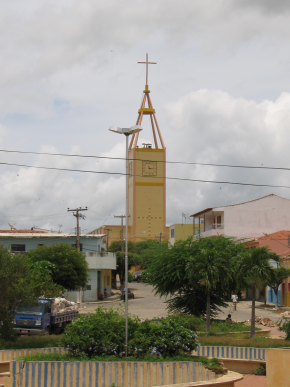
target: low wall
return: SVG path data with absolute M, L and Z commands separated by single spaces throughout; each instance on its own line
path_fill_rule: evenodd
M 44 387 L 48 386 L 53 387 L 71 387 L 72 385 L 90 387 L 111 387 L 113 383 L 117 387 L 146 387 L 168 385 L 211 380 L 215 380 L 215 373 L 208 370 L 200 363 L 190 362 L 87 362 L 28 362 L 13 360 L 10 365 L 10 373 L 12 378 L 5 383 L 5 387 Z
M 289 386 L 289 375 L 290 353 L 290 349 L 266 349 L 266 375 L 267 387 L 284 387 Z
M 265 361 L 257 360 L 251 360 L 231 359 L 222 359 L 225 368 L 228 370 L 240 373 L 241 374 L 255 374 L 257 369 L 261 364 L 265 365 L 266 363 Z
M 213 357 L 223 359 L 235 359 L 256 360 L 265 360 L 265 348 L 240 347 L 236 347 L 216 346 L 200 346 L 200 348 L 195 351 L 194 350 L 194 354 L 201 356 Z
M 20 357 L 41 353 L 60 353 L 64 354 L 65 353 L 65 349 L 60 347 L 53 347 L 51 348 L 40 348 L 24 349 L 20 349 L 0 350 L 0 362 L 6 361 L 10 361 Z

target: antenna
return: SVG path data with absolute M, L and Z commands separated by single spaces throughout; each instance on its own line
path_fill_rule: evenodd
M 8 223 L 10 227 L 11 230 L 17 230 L 14 226 L 9 223 Z
M 182 225 L 183 223 L 183 219 L 185 219 L 185 225 L 186 223 L 186 219 L 189 219 L 190 221 L 190 217 L 189 214 L 186 214 L 182 212 Z

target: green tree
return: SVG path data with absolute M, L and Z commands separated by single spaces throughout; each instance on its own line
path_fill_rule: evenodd
M 26 254 L 13 255 L 1 246 L 0 247 L 0 333 L 0 340 L 10 340 L 14 338 L 14 332 L 12 326 L 12 320 L 14 316 L 15 307 L 35 303 L 40 296 L 57 296 L 62 289 L 52 281 L 51 274 L 53 267 L 49 262 L 39 262 L 34 264 Z
M 121 288 L 122 287 L 123 287 L 125 280 L 125 255 L 124 251 L 121 251 L 121 241 L 112 241 L 109 247 L 108 251 L 116 253 L 116 259 L 117 269 L 113 271 L 113 275 L 119 275 Z M 140 265 L 141 263 L 141 259 L 139 255 L 137 252 L 135 243 L 131 241 L 128 241 L 128 270 L 130 270 L 133 266 Z M 125 249 L 125 244 L 124 242 L 123 248 Z
M 109 252 L 113 252 L 122 251 L 122 248 L 121 241 L 115 240 L 117 241 L 112 241 L 110 245 L 108 250 Z M 137 253 L 136 246 L 136 244 L 132 241 L 129 240 L 128 243 L 128 252 L 135 253 Z M 123 247 L 123 251 L 125 251 L 125 242 L 124 240 Z
M 142 268 L 146 268 L 149 264 L 152 258 L 160 253 L 164 250 L 168 250 L 168 242 L 163 242 L 160 244 L 159 240 L 153 239 L 149 239 L 145 240 L 144 238 L 144 240 L 136 242 L 136 252 L 140 255 L 142 263 Z
M 234 274 L 234 266 L 232 263 L 233 244 L 232 240 L 225 238 L 205 238 L 198 240 L 196 248 L 189 260 L 187 266 L 189 279 L 193 284 L 198 283 L 205 289 L 206 297 L 206 333 L 210 333 L 210 315 L 211 293 L 212 291 L 216 291 L 217 289 L 226 291 Z
M 276 261 L 278 260 L 278 256 L 270 252 L 268 248 L 265 246 L 251 249 L 241 256 L 237 273 L 239 282 L 241 286 L 248 287 L 252 288 L 252 298 L 251 321 L 251 338 L 255 338 L 255 297 L 257 289 L 263 289 L 270 280 L 272 278 L 274 269 L 270 263 L 271 258 Z
M 116 273 L 119 275 L 121 288 L 122 287 L 123 287 L 125 280 L 125 253 L 117 250 L 116 254 L 117 262 L 117 266 Z M 139 255 L 137 254 L 128 252 L 128 270 L 129 270 L 134 266 L 139 265 L 141 264 L 141 260 Z
M 205 289 L 204 282 L 200 282 L 201 278 L 198 272 L 194 270 L 194 266 L 195 258 L 199 266 L 199 258 L 202 250 L 213 251 L 221 256 L 220 261 L 227 265 L 228 270 L 231 272 L 235 264 L 234 258 L 245 251 L 245 247 L 228 238 L 219 237 L 213 238 L 202 238 L 195 240 L 191 237 L 184 241 L 178 241 L 170 248 L 167 244 L 167 248 L 156 254 L 152 258 L 146 269 L 146 280 L 153 285 L 156 295 L 170 297 L 166 302 L 167 303 L 169 312 L 175 311 L 198 316 L 204 316 L 207 314 L 213 316 L 220 310 L 220 307 L 226 306 L 224 299 L 226 294 L 236 288 L 236 280 L 234 276 L 227 275 L 225 278 L 220 275 L 218 280 L 210 288 L 210 313 L 207 313 L 207 295 Z
M 278 262 L 278 267 L 273 269 L 271 277 L 267 284 L 270 287 L 274 290 L 275 296 L 275 308 L 278 309 L 278 291 L 279 287 L 283 282 L 283 281 L 289 277 L 290 277 L 290 269 L 289 269 L 285 267 L 281 266 L 282 263 L 278 255 L 275 260 Z M 273 255 L 272 258 L 273 260 Z
M 54 282 L 66 289 L 71 291 L 75 290 L 79 287 L 85 286 L 89 280 L 88 267 L 85 257 L 82 253 L 77 251 L 75 247 L 66 243 L 56 244 L 57 245 L 47 246 L 43 245 L 29 251 L 27 255 L 34 262 L 47 261 L 55 265 L 51 271 L 51 275 Z

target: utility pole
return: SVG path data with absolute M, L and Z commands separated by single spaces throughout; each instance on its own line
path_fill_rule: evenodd
M 114 215 L 114 218 L 121 218 L 121 249 L 122 253 L 124 249 L 123 247 L 123 243 L 124 239 L 123 234 L 123 219 L 127 217 L 125 215 L 117 216 Z
M 109 232 L 113 230 L 109 228 L 104 229 L 107 231 L 107 250 L 108 252 L 109 242 Z
M 156 239 L 159 239 L 159 243 L 161 244 L 162 234 L 164 233 L 161 232 L 159 236 L 155 236 Z
M 79 218 L 85 219 L 85 216 L 80 213 L 81 211 L 85 211 L 89 209 L 87 208 L 88 207 L 84 208 L 79 207 L 81 208 L 71 209 L 67 208 L 67 211 L 74 211 L 73 216 L 75 216 L 77 221 L 77 228 L 76 232 L 77 236 L 76 243 L 77 251 L 80 251 L 80 243 L 79 226 Z

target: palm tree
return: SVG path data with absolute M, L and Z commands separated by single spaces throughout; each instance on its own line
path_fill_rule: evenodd
M 211 246 L 209 242 L 207 247 L 205 242 L 203 243 L 204 247 L 199 250 L 189 261 L 187 265 L 188 274 L 192 282 L 199 283 L 200 285 L 205 287 L 206 293 L 206 333 L 210 333 L 210 310 L 211 292 L 215 291 L 218 288 L 225 287 L 231 279 L 232 272 L 231 271 L 231 266 L 229 263 L 228 255 L 222 251 Z
M 275 296 L 275 309 L 278 309 L 278 293 L 279 287 L 283 282 L 283 281 L 289 277 L 290 277 L 290 269 L 287 268 L 283 266 L 280 266 L 284 263 L 279 259 L 279 256 L 277 256 L 277 259 L 274 259 L 274 255 L 272 255 L 272 259 L 276 260 L 277 264 L 277 268 L 274 268 L 272 275 L 269 282 L 268 281 L 267 285 L 274 290 Z
M 268 247 L 264 246 L 265 247 L 259 247 L 249 250 L 244 254 L 240 258 L 240 262 L 238 268 L 238 275 L 239 281 L 241 285 L 247 287 L 251 287 L 252 291 L 252 299 L 251 322 L 251 338 L 255 338 L 255 299 L 256 289 L 263 289 L 272 277 L 273 273 L 273 268 L 270 263 L 271 259 L 277 260 L 276 255 L 274 255 L 269 251 Z

